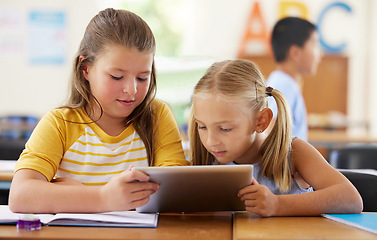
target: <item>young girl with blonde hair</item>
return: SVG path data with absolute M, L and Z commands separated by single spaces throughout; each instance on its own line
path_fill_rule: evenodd
M 160 188 L 157 184 L 148 182 L 149 177 L 143 173 L 132 169 L 133 166 L 150 166 L 188 165 L 184 155 L 178 128 L 170 108 L 164 103 L 155 99 L 156 85 L 156 76 L 154 64 L 155 40 L 152 32 L 147 24 L 137 15 L 125 10 L 105 9 L 97 14 L 90 22 L 87 27 L 74 62 L 70 98 L 67 105 L 51 111 L 43 117 L 34 131 L 17 163 L 11 187 L 9 202 L 10 209 L 15 212 L 40 213 L 73 212 L 99 212 L 134 209 L 147 203 L 150 195 Z
M 210 67 L 195 87 L 192 99 L 192 117 L 189 130 L 191 153 L 190 159 L 193 165 L 234 164 L 254 164 L 254 178 L 252 184 L 241 189 L 238 195 L 244 203 L 247 211 L 263 216 L 318 215 L 325 213 L 357 213 L 362 211 L 362 199 L 353 185 L 340 173 L 332 167 L 328 163 L 316 149 L 306 142 L 298 138 L 291 137 L 291 115 L 289 107 L 283 95 L 278 91 L 266 86 L 262 75 L 254 63 L 247 60 L 229 60 L 215 63 Z M 275 124 L 270 133 L 266 131 L 273 116 L 272 111 L 268 107 L 267 97 L 273 97 L 277 103 L 278 114 Z

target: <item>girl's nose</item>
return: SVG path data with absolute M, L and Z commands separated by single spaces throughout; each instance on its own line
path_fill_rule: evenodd
M 217 135 L 209 132 L 208 131 L 207 141 L 207 145 L 212 147 L 215 146 L 219 145 L 220 143 L 220 142 L 216 136 Z
M 125 83 L 123 87 L 123 92 L 128 94 L 131 95 L 132 95 L 136 94 L 137 90 L 137 83 L 136 79 L 127 79 L 125 82 Z

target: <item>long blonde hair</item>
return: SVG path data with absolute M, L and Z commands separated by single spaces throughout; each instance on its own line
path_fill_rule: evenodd
M 228 60 L 214 63 L 207 71 L 197 84 L 194 89 L 193 97 L 203 94 L 216 94 L 221 97 L 227 99 L 231 99 L 238 102 L 249 109 L 253 114 L 268 106 L 267 96 L 272 96 L 275 100 L 277 104 L 278 113 L 275 125 L 260 148 L 260 153 L 262 156 L 261 167 L 262 175 L 274 180 L 282 191 L 288 191 L 292 182 L 289 165 L 287 158 L 289 152 L 291 141 L 291 115 L 288 103 L 282 93 L 277 90 L 271 88 L 267 89 L 266 83 L 259 69 L 252 61 L 239 59 L 237 60 Z M 211 165 L 214 158 L 206 149 L 200 140 L 198 132 L 198 125 L 195 121 L 192 114 L 189 129 L 190 146 L 191 150 L 190 159 L 193 165 Z
M 147 52 L 155 55 L 155 39 L 153 34 L 146 22 L 137 15 L 131 12 L 124 10 L 117 10 L 109 8 L 100 12 L 92 18 L 87 27 L 75 58 L 73 68 L 71 79 L 71 92 L 66 107 L 73 108 L 86 108 L 93 112 L 94 107 L 89 99 L 92 97 L 101 110 L 101 117 L 103 112 L 102 108 L 97 100 L 91 93 L 89 82 L 83 77 L 83 66 L 88 65 L 93 65 L 99 55 L 103 53 L 108 46 L 122 46 L 130 49 L 134 48 L 141 52 Z M 156 94 L 156 72 L 153 60 L 152 67 L 150 85 L 144 101 L 125 119 L 125 125 L 128 126 L 132 124 L 145 144 L 150 166 L 154 164 L 154 145 L 152 140 L 153 136 L 154 114 L 152 104 Z M 80 61 L 80 56 L 84 56 L 84 60 Z

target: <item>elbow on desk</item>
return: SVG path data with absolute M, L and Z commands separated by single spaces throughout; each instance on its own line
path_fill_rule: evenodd
M 325 208 L 322 210 L 324 214 L 352 214 L 361 213 L 363 210 L 363 200 L 360 194 L 356 188 L 350 183 L 345 184 L 344 183 L 340 184 L 337 184 L 336 191 L 335 188 L 330 190 L 335 194 L 330 197 L 331 193 L 327 192 L 323 199 L 327 199 Z
M 13 212 L 18 213 L 22 213 L 26 212 L 24 208 L 21 206 L 27 205 L 25 204 L 24 204 L 19 200 L 23 198 L 23 197 L 16 193 L 17 192 L 11 189 L 10 194 L 9 192 L 9 197 L 8 201 L 9 209 Z
M 32 207 L 31 207 L 35 201 L 35 199 L 31 199 L 34 197 L 27 195 L 28 190 L 24 188 L 27 186 L 19 186 L 15 187 L 13 186 L 14 184 L 12 183 L 9 193 L 8 203 L 10 211 L 17 213 L 32 213 Z
M 343 203 L 343 207 L 340 208 L 338 213 L 352 214 L 357 213 L 361 213 L 363 210 L 363 200 L 361 196 L 355 187 L 351 187 L 353 188 L 348 190 L 350 191 L 345 191 L 346 195 L 342 196 L 340 196 L 344 199 L 348 199 L 344 202 Z
M 358 189 L 355 185 L 352 184 L 352 182 L 348 181 L 349 183 L 345 189 L 343 191 L 344 195 L 345 193 L 344 199 L 347 199 L 347 203 L 348 208 L 346 210 L 348 211 L 343 213 L 360 213 L 362 212 L 364 207 L 362 195 L 360 193 Z
M 354 214 L 361 213 L 363 210 L 363 202 L 360 197 L 360 201 L 355 201 L 351 203 L 347 206 L 350 206 L 348 207 L 344 210 L 338 213 L 350 214 Z
M 8 202 L 9 208 L 12 212 L 17 213 L 38 213 L 34 211 L 33 212 L 32 201 L 34 200 L 32 200 L 23 194 L 20 195 L 12 193 L 12 191 L 10 191 Z
M 363 210 L 363 201 L 361 196 L 358 192 L 356 197 L 355 195 L 355 200 L 352 208 L 353 212 L 351 213 L 361 213 Z

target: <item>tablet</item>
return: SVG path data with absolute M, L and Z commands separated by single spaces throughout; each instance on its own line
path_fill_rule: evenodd
M 237 195 L 240 189 L 252 183 L 253 165 L 215 165 L 213 166 L 180 166 L 158 167 L 134 167 L 133 169 L 143 172 L 149 175 L 150 181 L 160 184 L 160 189 L 150 196 L 150 199 L 147 204 L 136 209 L 139 212 L 147 213 L 152 212 L 187 212 L 220 211 L 241 211 L 245 210 L 244 204 Z

